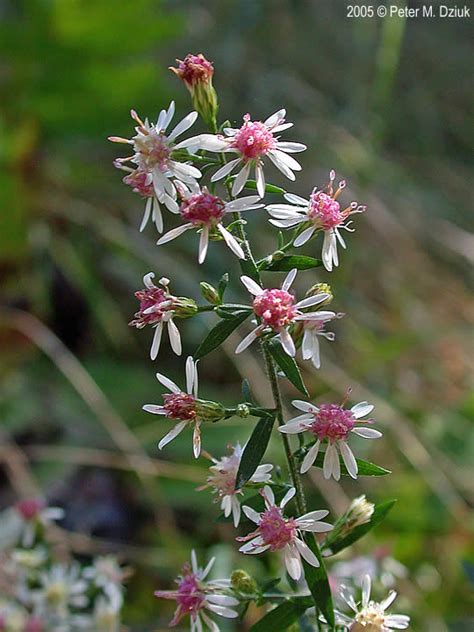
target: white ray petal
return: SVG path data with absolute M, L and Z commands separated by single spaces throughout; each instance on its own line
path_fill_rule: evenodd
M 283 509 L 290 500 L 294 497 L 296 493 L 296 489 L 293 487 L 289 489 L 280 502 L 280 508 Z
M 286 167 L 293 171 L 301 171 L 302 167 L 293 157 L 278 149 L 273 149 L 272 151 L 273 155 L 277 157 Z
M 297 524 L 304 523 L 308 521 L 319 521 L 324 518 L 329 514 L 329 510 L 314 510 L 303 515 L 296 519 Z
M 356 460 L 352 451 L 345 441 L 338 441 L 338 446 L 342 456 L 344 463 L 349 474 L 352 478 L 356 479 L 358 472 L 358 466 Z
M 264 204 L 259 204 L 260 198 L 261 197 L 253 195 L 255 196 L 244 196 L 240 198 L 233 200 L 230 202 L 226 203 L 226 211 L 242 211 L 249 208 L 262 208 Z
M 316 412 L 320 409 L 314 405 L 309 402 L 301 400 L 292 400 L 292 405 L 299 410 L 309 413 L 310 412 Z
M 315 232 L 316 228 L 314 224 L 303 231 L 298 235 L 294 241 L 294 245 L 295 247 L 299 247 L 303 245 L 309 241 L 312 237 Z
M 172 349 L 176 355 L 181 355 L 182 351 L 181 337 L 178 329 L 172 319 L 170 319 L 167 324 L 168 328 L 168 333 Z
M 223 225 L 219 223 L 217 227 L 219 231 L 223 237 L 227 245 L 236 256 L 241 259 L 245 259 L 245 255 L 242 248 L 235 238 Z
M 307 544 L 298 538 L 296 538 L 295 543 L 298 550 L 301 555 L 308 563 L 314 567 L 319 567 L 320 564 L 316 556 L 307 545 Z
M 260 295 L 263 291 L 262 287 L 259 286 L 254 280 L 247 276 L 244 275 L 240 277 L 241 282 L 245 285 L 246 289 L 252 294 L 256 296 Z
M 369 602 L 371 590 L 371 578 L 369 574 L 366 574 L 363 579 L 362 586 L 362 604 L 364 608 L 366 608 Z
M 265 196 L 265 178 L 263 169 L 261 163 L 257 162 L 255 169 L 255 175 L 256 181 L 257 191 L 261 199 Z
M 281 109 L 276 112 L 270 116 L 264 121 L 264 125 L 269 128 L 273 127 L 277 124 L 284 121 L 286 115 L 286 111 L 285 109 Z
M 188 356 L 186 360 L 185 370 L 186 376 L 186 388 L 188 394 L 192 394 L 193 390 L 195 377 L 196 367 L 192 356 Z
M 263 326 L 258 326 L 247 335 L 242 340 L 236 348 L 235 351 L 236 354 L 239 354 L 249 347 L 263 329 Z
M 289 290 L 297 274 L 297 270 L 298 269 L 294 268 L 290 270 L 285 278 L 281 287 L 282 290 L 287 291 Z
M 162 374 L 157 372 L 156 377 L 161 384 L 167 388 L 173 393 L 181 393 L 181 389 L 171 380 Z
M 256 524 L 259 524 L 260 520 L 260 514 L 257 512 L 252 508 L 244 505 L 242 509 L 244 513 L 250 520 Z
M 302 568 L 301 561 L 298 550 L 293 546 L 287 545 L 284 550 L 284 557 L 285 565 L 289 575 L 296 581 L 300 579 L 302 572 Z
M 187 425 L 188 421 L 181 421 L 173 427 L 173 429 L 164 436 L 159 442 L 158 447 L 160 450 L 164 447 L 181 433 Z
M 166 411 L 163 406 L 151 404 L 147 404 L 143 406 L 142 407 L 143 410 L 152 414 L 165 415 Z
M 198 116 L 197 112 L 193 111 L 183 118 L 175 127 L 169 135 L 168 138 L 169 141 L 172 141 L 178 136 L 189 129 L 193 125 L 196 120 Z
M 212 175 L 211 182 L 215 182 L 227 176 L 235 167 L 241 160 L 240 157 L 236 159 L 232 160 L 227 163 Z
M 290 357 L 294 357 L 296 354 L 296 350 L 294 342 L 291 336 L 287 330 L 282 327 L 279 331 L 280 341 L 282 346 L 284 350 Z
M 372 428 L 361 427 L 357 427 L 352 430 L 353 433 L 358 435 L 364 438 L 371 439 L 376 439 L 381 437 L 382 433 Z
M 299 308 L 298 309 L 310 307 L 321 303 L 328 299 L 329 295 L 325 293 L 318 293 L 317 295 L 311 296 L 304 299 L 296 303 L 295 307 Z
M 240 193 L 247 181 L 249 177 L 251 165 L 250 161 L 243 166 L 243 167 L 238 174 L 236 178 L 233 183 L 232 190 L 232 196 L 236 196 Z
M 351 410 L 355 417 L 358 419 L 367 415 L 371 413 L 374 408 L 374 405 L 372 405 L 365 401 L 364 401 L 357 404 L 351 408 Z
M 195 421 L 195 425 L 193 435 L 193 452 L 195 459 L 199 458 L 201 451 L 201 440 L 200 423 Z
M 198 259 L 199 265 L 203 263 L 206 257 L 209 243 L 209 229 L 207 226 L 203 226 L 200 237 L 198 253 Z
M 307 149 L 307 146 L 301 143 L 296 142 L 282 141 L 277 141 L 276 147 L 280 150 L 287 153 L 296 153 L 304 151 Z
M 173 229 L 164 234 L 157 242 L 157 245 L 161 245 L 170 241 L 176 238 L 185 232 L 193 228 L 193 224 L 187 223 L 189 224 L 184 224 Z
M 301 197 L 295 194 L 290 193 L 286 193 L 284 196 L 285 199 L 290 202 L 297 205 L 298 206 L 308 207 L 309 205 L 309 200 Z
M 314 445 L 313 445 L 305 456 L 301 465 L 300 473 L 305 473 L 309 470 L 314 463 L 317 457 L 319 450 L 320 445 L 320 441 L 318 439 Z
M 153 198 L 152 197 L 148 197 L 146 201 L 144 214 L 140 225 L 139 232 L 142 232 L 146 226 L 148 222 L 151 212 L 153 202 Z
M 151 360 L 155 360 L 158 354 L 160 348 L 163 326 L 161 322 L 156 325 L 154 333 L 151 347 L 150 352 L 150 356 Z

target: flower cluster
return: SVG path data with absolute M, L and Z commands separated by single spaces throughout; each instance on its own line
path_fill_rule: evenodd
M 206 456 L 212 460 L 206 480 L 199 489 L 209 489 L 223 512 L 222 519 L 231 519 L 236 529 L 245 518 L 256 524 L 254 531 L 236 536 L 243 554 L 278 553 L 292 582 L 306 582 L 315 602 L 318 629 L 334 629 L 335 613 L 325 595 L 330 589 L 326 568 L 328 556 L 347 546 L 347 537 L 357 538 L 370 528 L 376 507 L 362 496 L 356 499 L 334 525 L 323 521 L 329 510 L 307 507 L 302 475 L 314 466 L 322 469 L 325 478 L 356 477 L 371 465 L 355 458 L 349 443 L 353 435 L 373 440 L 383 435 L 372 427 L 373 419 L 362 420 L 375 408 L 365 401 L 347 408 L 348 393 L 341 404 L 296 399 L 292 404 L 301 414 L 286 421 L 278 380 L 285 377 L 308 398 L 307 389 L 297 363 L 298 355 L 318 369 L 321 365 L 320 339 L 335 340 L 335 333 L 325 329 L 344 314 L 327 309 L 334 295 L 326 282 L 313 283 L 299 298 L 293 288 L 298 270 L 324 269 L 330 273 L 339 263 L 337 244 L 345 248 L 341 230 L 352 231 L 351 216 L 367 208 L 354 201 L 341 206 L 345 181 L 335 184 L 336 174 L 332 170 L 326 187 L 313 189 L 308 199 L 267 184 L 264 171 L 269 161 L 291 182 L 302 168 L 292 155 L 306 150 L 304 143 L 282 140 L 279 135 L 291 127 L 283 108 L 261 121 L 245 113 L 241 127 L 217 122 L 218 103 L 213 84 L 214 66 L 202 55 L 189 54 L 172 70 L 189 91 L 195 110 L 168 132 L 174 113 L 174 103 L 161 113 L 154 124 L 132 112 L 136 134 L 130 139 L 110 137 L 133 148 L 133 155 L 115 160 L 115 165 L 128 172 L 123 181 L 147 201 L 141 231 L 151 217 L 161 234 L 164 230 L 162 205 L 178 220 L 156 242 L 160 247 L 189 231 L 199 234 L 198 262 L 203 265 L 211 242 L 224 242 L 240 262 L 241 282 L 251 296 L 250 305 L 225 301 L 230 276 L 226 272 L 216 288 L 204 281 L 199 285 L 206 304 L 170 293 L 170 281 L 164 277 L 155 286 L 152 272 L 144 276 L 144 289 L 135 292 L 140 306 L 130 324 L 140 329 L 149 325 L 155 330 L 150 355 L 154 361 L 158 356 L 163 331 L 166 327 L 172 350 L 179 356 L 183 347 L 175 321 L 211 311 L 220 319 L 185 363 L 185 387 L 181 387 L 161 372 L 155 374 L 164 390 L 161 403 L 143 405 L 144 410 L 174 423 L 158 444 L 160 451 L 187 429 L 191 429 L 194 458 Z M 213 560 L 204 568 L 198 566 L 194 551 L 172 590 L 158 590 L 154 596 L 177 602 L 171 625 L 177 625 L 188 615 L 192 631 L 201 632 L 205 626 L 214 632 L 220 628 L 212 617 L 238 618 L 252 600 L 261 605 L 279 598 L 279 594 L 270 596 L 244 571 L 236 569 L 229 579 L 211 579 Z M 235 352 L 240 355 L 258 340 L 274 401 L 273 408 L 263 408 L 255 402 L 248 384 L 243 384 L 244 401 L 231 408 L 218 401 L 203 399 L 198 393 L 197 361 L 224 343 L 248 319 L 252 319 L 253 327 L 236 345 Z M 338 624 L 350 631 L 383 632 L 392 628 L 405 629 L 409 622 L 405 615 L 386 615 L 394 595 L 379 603 L 370 600 L 370 586 L 365 579 L 361 605 L 343 593 L 353 615 L 337 614 Z M 260 419 L 245 444 L 229 446 L 229 453 L 214 459 L 202 447 L 202 428 L 235 417 Z M 259 259 L 254 254 L 246 219 L 265 207 L 279 233 L 275 251 Z M 284 445 L 290 480 L 270 463 L 261 463 L 276 421 Z M 322 233 L 322 260 L 294 252 Z M 208 130 L 183 140 L 177 139 L 197 121 L 198 113 Z M 283 196 L 283 201 L 266 204 L 266 192 Z M 311 567 L 320 567 L 317 590 L 313 584 Z M 270 279 L 276 272 L 287 272 L 281 284 Z M 291 446 L 293 434 L 300 434 L 299 450 Z M 286 242 L 285 229 L 293 229 Z M 246 188 L 253 193 L 239 197 Z
M 63 509 L 49 506 L 39 499 L 25 499 L 0 514 L 0 630 L 24 632 L 59 632 L 89 629 L 96 629 L 105 632 L 119 632 L 121 625 L 121 613 L 124 597 L 123 581 L 128 574 L 112 556 L 94 558 L 90 566 L 83 567 L 75 560 L 56 559 L 48 538 L 54 521 L 63 518 Z

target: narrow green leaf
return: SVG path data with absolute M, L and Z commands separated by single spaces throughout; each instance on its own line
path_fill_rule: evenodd
M 268 612 L 250 628 L 250 632 L 283 632 L 299 618 L 312 604 L 311 600 L 307 598 L 292 599 L 285 601 L 273 609 Z
M 391 471 L 380 466 L 364 460 L 363 459 L 355 458 L 358 466 L 358 476 L 382 476 L 391 474 Z M 317 457 L 314 463 L 314 467 L 323 468 L 325 452 L 319 452 Z M 314 445 L 314 441 L 306 446 L 304 450 L 299 450 L 295 453 L 298 459 L 302 460 L 308 448 Z M 341 475 L 350 476 L 341 457 L 339 456 Z
M 305 395 L 309 397 L 309 394 L 304 383 L 298 366 L 294 359 L 287 354 L 283 349 L 281 345 L 278 341 L 274 340 L 269 343 L 268 348 L 273 358 L 281 370 L 292 384 Z
M 305 538 L 306 543 L 316 556 L 320 562 L 320 566 L 316 568 L 309 564 L 303 560 L 303 566 L 308 587 L 313 597 L 315 605 L 324 616 L 331 630 L 335 624 L 333 603 L 332 598 L 331 591 L 325 566 L 319 547 L 313 534 L 307 534 Z
M 236 488 L 239 489 L 251 478 L 261 461 L 267 448 L 271 435 L 274 423 L 274 416 L 267 416 L 261 418 L 256 425 L 244 449 L 237 474 L 236 479 Z
M 286 191 L 280 187 L 270 184 L 266 184 L 265 189 L 266 193 L 273 193 L 282 195 L 286 193 Z M 257 190 L 256 180 L 247 180 L 244 188 L 252 190 Z M 237 176 L 231 176 L 230 180 L 233 182 Z
M 220 321 L 209 333 L 204 340 L 199 346 L 195 353 L 194 358 L 198 359 L 203 357 L 221 345 L 236 328 L 245 321 L 249 314 L 246 310 L 245 312 L 240 312 L 232 317 Z
M 309 256 L 299 255 L 286 255 L 279 259 L 270 261 L 267 259 L 263 259 L 258 262 L 258 269 L 262 271 L 289 271 L 295 268 L 298 270 L 307 270 L 322 266 L 323 262 L 320 260 Z
M 350 546 L 365 535 L 381 522 L 382 522 L 397 501 L 394 499 L 376 505 L 370 521 L 351 530 L 346 535 L 342 534 L 336 529 L 334 530 L 335 534 L 332 538 L 330 533 L 327 537 L 322 546 L 323 549 L 329 551 L 333 555 Z

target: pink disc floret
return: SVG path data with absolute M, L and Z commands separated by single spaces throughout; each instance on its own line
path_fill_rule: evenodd
M 163 318 L 164 314 L 172 308 L 172 302 L 167 294 L 161 288 L 155 287 L 151 287 L 135 292 L 136 297 L 140 302 L 139 311 L 135 313 L 135 318 L 129 324 L 138 328 L 141 328 L 148 324 L 152 324 L 160 322 Z
M 285 290 L 277 289 L 268 289 L 263 291 L 253 300 L 253 309 L 255 314 L 260 317 L 265 325 L 277 330 L 291 323 L 297 314 L 294 296 Z
M 322 404 L 319 409 L 314 415 L 314 420 L 308 429 L 320 440 L 327 438 L 331 441 L 342 440 L 346 440 L 349 434 L 355 426 L 356 420 L 351 410 L 348 410 L 337 404 Z
M 221 221 L 225 211 L 225 202 L 219 197 L 206 192 L 203 192 L 192 195 L 181 204 L 180 211 L 181 217 L 186 221 L 191 223 L 196 226 L 213 226 Z
M 209 82 L 214 73 L 213 64 L 206 59 L 202 54 L 196 55 L 192 54 L 188 54 L 183 61 L 179 61 L 178 69 L 172 69 L 184 82 L 190 86 L 203 82 Z
M 144 198 L 154 197 L 155 193 L 151 178 L 148 173 L 140 169 L 136 169 L 123 178 L 123 182 L 128 185 L 132 188 L 133 192 L 137 193 Z
M 271 130 L 263 123 L 259 121 L 250 121 L 250 114 L 244 115 L 244 123 L 234 136 L 232 146 L 239 151 L 245 161 L 256 159 L 265 154 L 276 147 L 276 140 Z
M 195 399 L 192 395 L 184 393 L 170 393 L 162 395 L 164 401 L 163 408 L 165 409 L 167 417 L 184 421 L 188 421 L 193 420 L 196 416 L 196 410 Z
M 318 191 L 311 194 L 308 215 L 311 220 L 321 229 L 326 230 L 339 226 L 345 218 L 339 203 L 326 193 L 322 191 Z
M 33 520 L 37 517 L 41 510 L 45 508 L 45 504 L 43 501 L 36 499 L 29 499 L 25 500 L 22 500 L 16 503 L 15 508 L 20 513 L 24 520 L 29 521 Z
M 261 514 L 261 516 L 258 530 L 265 544 L 270 545 L 270 550 L 274 551 L 282 549 L 288 544 L 293 542 L 296 537 L 297 530 L 296 521 L 292 518 L 285 518 L 282 513 L 282 509 L 274 505 Z

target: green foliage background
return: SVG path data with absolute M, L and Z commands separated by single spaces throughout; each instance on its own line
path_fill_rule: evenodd
M 143 447 L 143 483 L 117 447 L 117 438 L 104 428 L 103 411 L 92 411 L 57 365 L 37 348 L 36 324 L 27 327 L 33 341 L 19 332 L 15 315 L 1 307 L 0 441 L 18 446 L 28 460 L 27 471 L 46 494 L 71 501 L 83 472 L 108 472 L 121 491 L 119 506 L 133 521 L 133 537 L 114 545 L 91 538 L 81 553 L 113 546 L 137 569 L 129 587 L 126 622 L 146 629 L 165 627 L 171 610 L 152 599 L 153 588 L 168 585 L 194 546 L 201 555 L 217 551 L 219 571 L 245 564 L 261 577 L 271 574 L 271 560 L 241 560 L 233 543 L 234 529 L 212 520 L 219 514 L 206 492 L 194 491 L 205 475 L 205 463 L 192 463 L 189 435 L 159 454 L 156 445 L 165 427 L 140 410 L 143 402 L 158 400 L 154 368 L 181 380 L 182 363 L 164 349 L 154 367 L 148 359 L 149 333 L 127 328 L 143 273 L 150 270 L 171 277 L 177 294 L 197 296 L 199 280 L 214 282 L 228 267 L 233 274 L 231 294 L 241 298 L 235 261 L 219 246 L 211 247 L 207 263 L 198 270 L 194 235 L 157 249 L 152 227 L 138 235 L 143 203 L 122 184 L 112 164 L 118 148 L 105 141 L 108 134 L 131 135 L 130 106 L 152 119 L 175 97 L 179 116 L 190 111 L 187 93 L 167 67 L 188 52 L 201 52 L 214 61 L 222 115 L 236 123 L 247 110 L 259 119 L 284 106 L 295 125 L 289 138 L 305 142 L 311 148 L 301 157 L 305 169 L 291 190 L 301 194 L 324 182 L 331 167 L 348 179 L 350 195 L 370 206 L 364 217 L 358 217 L 340 268 L 333 273 L 307 272 L 302 288 L 319 281 L 331 282 L 336 297 L 333 305 L 348 315 L 336 324 L 337 342 L 323 345 L 323 369 L 304 373 L 313 396 L 339 399 L 349 385 L 356 401 L 366 398 L 376 403 L 376 418 L 386 437 L 372 446 L 357 445 L 359 454 L 394 471 L 390 477 L 330 484 L 317 474 L 311 484 L 314 506 L 329 506 L 336 515 L 361 491 L 374 501 L 397 497 L 399 502 L 384 524 L 356 547 L 359 554 L 387 548 L 411 573 L 401 584 L 400 612 L 410 601 L 415 630 L 471 630 L 473 558 L 469 543 L 473 443 L 472 338 L 472 198 L 468 177 L 472 174 L 472 20 L 346 19 L 345 2 L 289 0 L 222 0 L 114 2 L 110 0 L 5 0 L 0 3 L 0 264 L 2 305 L 29 311 L 66 342 Z M 234 357 L 232 344 L 201 362 L 201 384 L 206 397 L 236 403 L 242 374 L 252 379 L 254 390 L 269 400 L 257 356 Z M 249 436 L 249 422 L 229 421 L 204 432 L 204 447 L 215 456 L 223 455 L 227 442 Z M 212 315 L 184 323 L 185 350 L 193 351 L 214 321 Z M 263 213 L 250 219 L 259 255 L 276 245 Z M 21 490 L 7 468 L 0 482 L 0 505 L 7 505 Z M 160 459 L 162 476 L 146 475 L 146 455 Z M 276 440 L 269 456 L 279 462 L 281 449 Z M 275 185 L 289 186 L 273 173 Z

